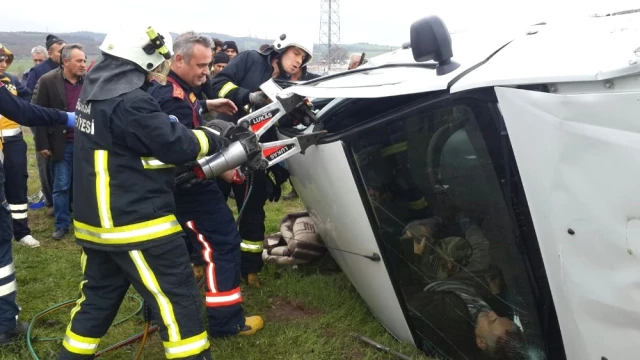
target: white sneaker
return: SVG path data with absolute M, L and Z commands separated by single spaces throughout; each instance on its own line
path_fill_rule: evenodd
M 40 242 L 32 237 L 31 235 L 27 235 L 18 241 L 18 243 L 24 246 L 32 248 L 35 248 L 40 246 Z

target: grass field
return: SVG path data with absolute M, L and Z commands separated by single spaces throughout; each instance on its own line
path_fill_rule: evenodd
M 368 310 L 365 304 L 329 255 L 319 261 L 293 269 L 268 264 L 261 275 L 262 288 L 243 288 L 245 314 L 263 314 L 266 328 L 254 336 L 212 340 L 212 352 L 215 359 L 393 359 L 390 355 L 364 345 L 351 337 L 350 333 L 357 332 L 415 359 L 427 359 L 409 345 L 399 343 L 384 329 Z M 14 244 L 14 253 L 18 284 L 18 302 L 22 308 L 21 319 L 29 321 L 38 313 L 55 304 L 79 296 L 78 286 L 81 279 L 79 248 L 70 236 L 59 242 L 52 240 L 53 220 L 41 209 L 29 212 L 30 225 L 34 235 L 42 244 L 40 248 L 29 249 Z M 32 336 L 36 354 L 41 359 L 55 359 L 69 318 L 69 307 L 47 316 L 38 323 Z M 100 350 L 142 331 L 143 320 L 137 315 L 121 324 L 112 326 L 100 345 Z M 280 219 L 286 214 L 303 208 L 299 201 L 267 203 L 267 232 L 277 232 Z M 0 348 L 0 360 L 23 360 L 32 358 L 26 344 L 22 342 Z M 35 193 L 40 188 L 35 163 L 32 136 L 28 133 L 25 137 L 29 145 L 29 193 Z M 156 332 L 149 338 L 142 359 L 164 359 L 164 354 L 159 336 Z M 106 359 L 132 359 L 139 348 L 136 343 L 100 357 Z M 126 298 L 117 319 L 125 318 L 136 310 L 137 302 Z

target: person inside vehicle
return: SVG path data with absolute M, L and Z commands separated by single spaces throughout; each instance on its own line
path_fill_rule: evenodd
M 457 215 L 457 222 L 464 237 L 452 236 L 437 238 L 437 233 L 443 222 L 442 218 L 435 216 L 428 219 L 414 221 L 408 224 L 401 239 L 412 240 L 414 254 L 418 262 L 420 269 L 427 278 L 436 279 L 456 278 L 486 274 L 488 270 L 490 261 L 489 250 L 489 242 L 478 225 L 462 212 Z
M 444 355 L 452 359 L 528 360 L 539 358 L 531 356 L 537 351 L 527 344 L 522 328 L 509 318 L 500 316 L 494 311 L 474 289 L 456 281 L 444 280 L 432 283 L 421 292 L 408 299 L 411 312 L 422 320 L 419 330 Z

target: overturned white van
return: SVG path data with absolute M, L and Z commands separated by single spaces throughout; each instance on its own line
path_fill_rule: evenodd
M 637 359 L 636 339 L 640 338 L 640 32 L 640 14 L 632 13 L 561 24 L 539 24 L 514 33 L 470 34 L 450 37 L 443 23 L 434 16 L 412 24 L 410 47 L 372 59 L 367 66 L 340 74 L 330 75 L 283 90 L 314 98 L 335 99 L 318 112 L 318 122 L 305 129 L 279 127 L 281 138 L 323 130 L 328 134 L 305 154 L 286 160 L 294 184 L 331 253 L 381 323 L 399 339 L 413 343 L 427 353 L 453 359 Z

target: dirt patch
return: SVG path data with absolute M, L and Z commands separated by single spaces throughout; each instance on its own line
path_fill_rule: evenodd
M 321 314 L 320 310 L 310 308 L 303 303 L 283 296 L 269 298 L 270 308 L 265 315 L 268 319 L 275 319 L 285 321 L 291 321 L 304 320 L 314 318 Z

